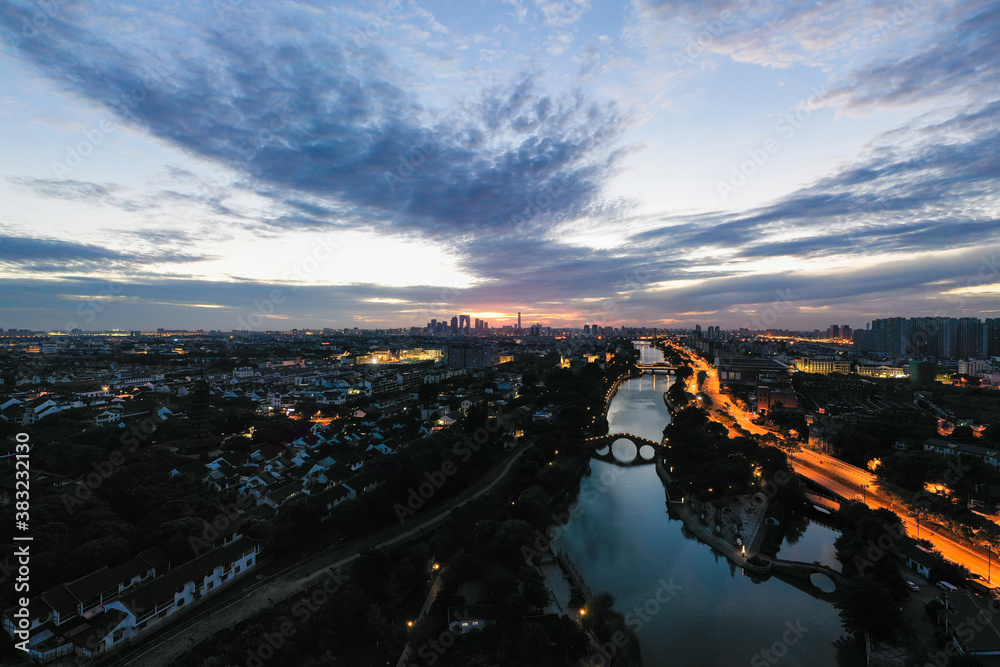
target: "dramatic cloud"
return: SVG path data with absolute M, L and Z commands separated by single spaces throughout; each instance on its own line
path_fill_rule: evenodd
M 82 7 L 66 7 L 66 16 L 55 16 L 46 27 L 45 39 L 20 39 L 18 49 L 47 73 L 78 94 L 106 105 L 152 134 L 254 176 L 262 189 L 287 189 L 353 203 L 393 226 L 462 233 L 485 228 L 509 227 L 544 210 L 570 214 L 594 199 L 614 161 L 612 146 L 626 122 L 614 103 L 597 103 L 576 92 L 554 97 L 541 91 L 530 74 L 508 85 L 494 84 L 458 108 L 427 109 L 400 87 L 402 75 L 386 64 L 384 54 L 373 45 L 361 50 L 349 42 L 317 33 L 306 17 L 255 12 L 236 14 L 224 26 L 187 23 L 175 27 L 186 35 L 177 43 L 145 39 L 160 27 L 156 11 L 147 18 L 133 17 L 132 35 L 114 32 L 115 23 Z M 9 25 L 31 20 L 34 4 L 12 4 Z
M 901 58 L 881 58 L 868 67 L 854 72 L 848 76 L 846 85 L 831 93 L 831 98 L 854 108 L 868 108 L 874 104 L 904 104 L 936 98 L 950 102 L 989 99 L 995 99 L 1000 92 L 1000 7 L 994 2 L 980 0 L 949 5 L 942 12 L 936 33 L 918 48 Z M 936 11 L 938 6 L 928 6 L 927 11 Z
M 888 0 L 758 3 L 741 0 L 636 0 L 628 7 L 577 0 L 509 0 L 437 14 L 412 2 L 347 6 L 304 3 L 188 6 L 120 3 L 52 4 L 39 22 L 36 2 L 6 2 L 0 26 L 16 57 L 12 85 L 27 112 L 10 111 L 14 153 L 30 155 L 24 165 L 7 158 L 0 187 L 14 202 L 0 214 L 0 279 L 20 291 L 3 290 L 4 307 L 42 326 L 63 326 L 75 300 L 93 298 L 113 280 L 127 287 L 107 299 L 104 326 L 137 324 L 234 328 L 272 288 L 288 291 L 273 325 L 419 324 L 457 311 L 524 312 L 550 323 L 686 322 L 698 317 L 739 325 L 781 298 L 785 326 L 806 325 L 830 307 L 855 324 L 874 313 L 992 312 L 994 293 L 971 291 L 959 305 L 953 297 L 1000 243 L 1000 6 L 983 0 L 949 3 Z M 78 170 L 53 176 L 49 160 L 109 116 L 118 128 Z M 362 279 L 328 266 L 305 279 L 265 281 L 308 258 L 317 237 L 327 234 L 338 258 L 329 264 L 370 270 Z M 761 157 L 761 131 L 791 113 L 808 119 Z M 732 187 L 754 203 L 715 197 L 719 164 L 736 164 L 745 178 Z M 23 149 L 46 138 L 39 126 L 61 137 L 35 153 Z

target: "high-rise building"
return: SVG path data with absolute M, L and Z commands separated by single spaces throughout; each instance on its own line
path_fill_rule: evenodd
M 847 337 L 846 332 L 850 333 L 859 352 L 872 352 L 889 356 L 904 356 L 915 358 L 930 356 L 942 358 L 952 357 L 979 358 L 989 355 L 991 336 L 989 324 L 975 318 L 927 317 L 907 318 L 895 317 L 874 320 L 862 331 L 851 331 L 849 327 L 842 325 L 840 329 L 840 337 Z
M 520 333 L 521 331 L 521 314 L 522 313 L 518 312 L 517 317 L 517 332 Z
M 493 348 L 488 346 L 469 346 L 465 345 L 453 346 L 449 345 L 445 350 L 446 358 L 446 363 L 449 367 L 456 368 L 485 368 L 494 365 L 496 358 Z
M 983 324 L 981 320 L 977 318 L 966 317 L 958 319 L 956 329 L 956 351 L 955 356 L 966 358 L 979 358 L 983 356 Z
M 1000 318 L 991 318 L 984 321 L 984 348 L 988 357 L 1000 356 Z
M 457 335 L 459 327 L 458 325 L 459 321 L 457 316 L 453 316 L 451 319 L 451 335 Z
M 459 328 L 462 333 L 468 334 L 470 327 L 470 315 L 466 314 L 459 315 Z

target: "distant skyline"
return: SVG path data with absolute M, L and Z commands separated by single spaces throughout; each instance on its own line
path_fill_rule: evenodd
M 360 330 L 425 328 L 428 323 L 378 327 L 347 327 L 317 326 L 305 324 L 280 328 L 261 326 L 247 326 L 254 323 L 241 322 L 237 329 L 224 329 L 205 327 L 190 328 L 165 325 L 155 327 L 126 329 L 119 327 L 100 329 L 75 328 L 87 333 L 140 331 L 144 333 L 166 333 L 184 331 L 195 333 L 199 331 L 229 333 L 233 331 L 248 331 L 255 332 L 320 331 L 327 329 L 337 332 L 356 328 Z M 522 326 L 526 332 L 538 324 L 546 329 L 583 331 L 585 326 L 597 327 L 693 330 L 697 327 L 707 333 L 710 327 L 725 331 L 735 331 L 743 327 L 727 327 L 708 320 L 694 322 L 689 325 L 660 326 L 644 323 L 617 325 L 605 325 L 594 322 L 563 325 L 555 325 L 533 321 Z M 761 322 L 751 322 L 751 329 L 758 332 L 775 331 L 786 331 L 796 333 L 830 333 L 832 327 L 845 328 L 851 333 L 874 326 L 877 320 L 912 319 L 904 317 L 875 318 L 855 326 L 844 322 L 818 326 L 806 326 L 793 328 L 768 326 Z M 496 324 L 489 323 L 489 328 L 478 329 L 471 323 L 469 327 L 470 335 L 517 328 L 516 316 L 494 313 L 501 321 Z M 451 326 L 450 317 L 437 320 L 437 324 L 446 326 L 443 333 L 430 335 L 448 336 Z M 0 325 L 0 334 L 12 331 L 33 331 L 26 327 L 10 327 Z M 983 321 L 1000 320 L 999 318 L 973 318 Z M 69 331 L 53 330 L 57 332 L 72 333 Z
M 521 309 L 524 326 L 708 326 L 810 330 L 892 316 L 998 317 L 1000 305 L 1000 4 L 983 0 L 959 2 L 752 3 L 747 0 L 498 0 L 491 2 L 258 3 L 226 0 L 194 6 L 137 2 L 45 3 L 5 0 L 0 18 L 0 127 L 5 141 L 0 175 L 0 326 L 37 329 L 239 329 L 252 318 L 264 329 L 422 326 L 432 318 L 464 312 L 503 327 Z

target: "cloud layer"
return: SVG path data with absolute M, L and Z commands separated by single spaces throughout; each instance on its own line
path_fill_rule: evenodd
M 227 329 L 268 287 L 253 280 L 253 268 L 218 285 L 180 276 L 219 254 L 237 232 L 277 239 L 318 230 L 372 230 L 392 238 L 414 238 L 446 248 L 473 281 L 472 287 L 428 285 L 417 266 L 409 289 L 370 284 L 304 286 L 282 316 L 302 325 L 365 322 L 418 324 L 453 310 L 531 309 L 554 322 L 684 322 L 684 313 L 707 313 L 723 324 L 737 324 L 784 294 L 803 310 L 785 321 L 796 327 L 830 306 L 854 320 L 908 306 L 915 314 L 940 307 L 990 313 L 989 298 L 968 298 L 958 306 L 943 295 L 964 285 L 1000 243 L 1000 8 L 989 2 L 901 5 L 897 2 L 785 3 L 637 1 L 620 18 L 621 34 L 606 35 L 604 9 L 585 2 L 509 2 L 473 28 L 406 3 L 406 16 L 308 5 L 253 7 L 218 18 L 208 10 L 106 4 L 62 5 L 32 32 L 37 5 L 19 0 L 6 4 L 0 31 L 47 85 L 115 116 L 135 132 L 218 170 L 215 179 L 174 164 L 163 164 L 163 182 L 142 191 L 110 180 L 8 173 L 9 186 L 42 200 L 114 210 L 142 222 L 142 227 L 99 242 L 87 230 L 72 239 L 39 230 L 0 237 L 0 269 L 34 302 L 8 296 L 6 306 L 43 326 L 59 326 L 65 304 L 94 293 L 113 275 L 133 288 L 114 300 L 122 318 L 149 326 L 170 317 L 210 320 Z M 614 76 L 634 82 L 632 66 L 655 68 L 679 55 L 691 65 L 688 84 L 734 64 L 766 71 L 822 71 L 828 93 L 808 103 L 814 112 L 831 107 L 845 123 L 859 114 L 897 113 L 901 120 L 811 182 L 745 211 L 643 212 L 642 202 L 615 198 L 608 190 L 643 149 L 679 161 L 668 146 L 641 146 L 644 126 L 681 121 L 652 119 L 644 100 L 669 95 L 677 73 L 662 76 L 664 90 L 637 90 L 621 100 L 608 95 Z M 469 89 L 460 83 L 478 77 L 458 70 L 462 49 L 476 43 L 493 59 L 504 34 L 538 35 L 539 53 L 551 53 L 552 62 L 498 66 Z M 396 25 L 410 27 L 406 43 L 389 38 Z

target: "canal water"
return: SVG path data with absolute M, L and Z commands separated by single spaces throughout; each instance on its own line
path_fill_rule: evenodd
M 838 649 L 838 641 L 844 633 L 834 606 L 774 577 L 758 583 L 685 531 L 682 522 L 668 518 L 663 486 L 652 465 L 625 468 L 594 460 L 590 477 L 583 478 L 576 515 L 557 532 L 552 547 L 567 552 L 594 591 L 608 591 L 616 597 L 616 606 L 639 637 L 646 667 L 719 665 L 860 666 L 854 649 Z M 659 441 L 670 418 L 661 396 L 668 387 L 668 376 L 646 374 L 622 383 L 609 408 L 610 432 L 628 432 Z M 817 524 L 808 523 L 793 544 L 782 545 L 779 557 L 809 561 L 817 560 L 839 568 L 832 549 L 836 532 Z M 642 345 L 643 361 L 663 360 L 657 351 Z

